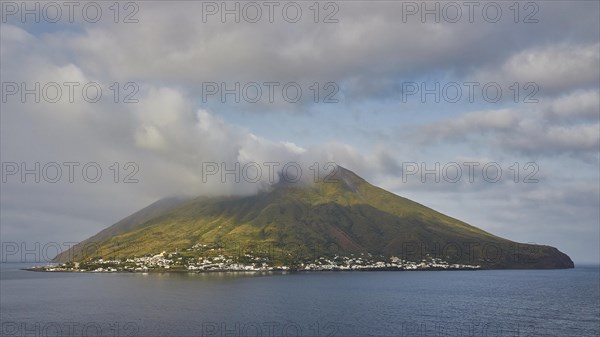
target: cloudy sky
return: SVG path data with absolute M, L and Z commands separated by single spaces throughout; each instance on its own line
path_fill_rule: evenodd
M 571 256 L 576 263 L 600 262 L 599 164 L 600 148 L 600 4 L 594 1 L 479 2 L 427 2 L 364 1 L 310 2 L 246 2 L 156 1 L 79 3 L 70 8 L 62 3 L 28 2 L 24 9 L 20 2 L 2 2 L 1 35 L 1 153 L 2 169 L 0 231 L 2 241 L 24 243 L 28 246 L 80 241 L 150 203 L 165 196 L 252 194 L 269 183 L 267 163 L 300 163 L 304 178 L 313 175 L 315 161 L 323 171 L 329 161 L 342 165 L 376 185 L 511 240 L 552 245 Z M 206 175 L 207 163 L 224 163 L 227 170 L 257 162 L 263 174 L 258 180 L 250 172 L 236 183 L 234 175 Z

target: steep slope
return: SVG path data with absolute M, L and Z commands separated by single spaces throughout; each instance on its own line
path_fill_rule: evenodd
M 488 268 L 571 268 L 573 264 L 569 257 L 552 247 L 517 243 L 496 236 L 470 225 L 372 185 L 350 171 L 340 167 L 332 177 L 309 186 L 281 182 L 272 186 L 271 190 L 247 197 L 201 198 L 185 201 L 160 201 L 110 227 L 82 243 L 81 247 L 58 256 L 55 260 L 65 262 L 71 255 L 76 260 L 113 257 L 122 258 L 173 251 L 180 251 L 200 246 L 242 252 L 250 250 L 276 249 L 280 259 L 308 259 L 322 256 L 345 255 L 360 253 L 387 256 L 397 256 L 410 262 L 432 257 L 455 263 L 473 264 Z M 87 244 L 91 249 L 82 249 Z
M 139 226 L 156 217 L 169 212 L 175 208 L 185 203 L 188 199 L 180 197 L 170 197 L 159 200 L 140 210 L 135 213 L 130 215 L 116 223 L 74 246 L 69 250 L 57 255 L 53 260 L 62 262 L 71 260 L 75 257 L 84 255 L 83 249 L 86 247 L 91 250 L 96 250 L 98 245 L 109 240 L 113 237 L 129 231 Z

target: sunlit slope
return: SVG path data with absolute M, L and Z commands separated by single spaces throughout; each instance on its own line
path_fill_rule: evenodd
M 374 255 L 397 256 L 407 260 L 418 261 L 427 257 L 441 258 L 449 262 L 480 265 L 486 268 L 568 268 L 574 266 L 569 257 L 552 247 L 536 245 L 519 244 L 493 235 L 475 227 L 372 185 L 350 171 L 340 167 L 336 174 L 329 179 L 309 185 L 278 183 L 271 190 L 247 197 L 207 198 L 157 202 L 163 208 L 156 206 L 140 211 L 87 240 L 87 254 L 80 248 L 58 255 L 57 261 L 67 261 L 71 255 L 77 260 L 104 257 L 130 257 L 174 251 L 183 251 L 197 244 L 227 247 L 273 246 L 278 249 L 311 252 L 311 254 L 295 254 L 299 257 L 317 254 L 323 255 L 369 253 Z

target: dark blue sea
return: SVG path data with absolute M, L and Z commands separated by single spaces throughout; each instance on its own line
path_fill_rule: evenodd
M 19 270 L 29 265 L 7 263 L 0 266 L 0 319 L 3 336 L 270 336 L 494 336 L 521 337 L 525 336 L 600 337 L 600 270 L 598 266 L 584 266 L 569 270 L 434 271 L 386 272 L 326 272 L 261 274 L 239 273 L 178 274 L 174 273 L 154 274 L 44 273 Z

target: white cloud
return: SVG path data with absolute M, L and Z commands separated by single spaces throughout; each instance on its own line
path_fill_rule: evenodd
M 498 110 L 467 112 L 458 118 L 440 122 L 436 122 L 429 125 L 425 125 L 418 133 L 422 142 L 428 142 L 441 139 L 463 139 L 471 133 L 483 133 L 509 130 L 516 127 L 519 120 L 514 112 L 506 108 Z
M 546 104 L 518 106 L 509 109 L 491 110 L 464 113 L 456 118 L 443 120 L 425 124 L 410 134 L 418 139 L 421 144 L 434 144 L 445 141 L 464 142 L 468 141 L 492 149 L 502 149 L 507 153 L 515 152 L 536 156 L 567 154 L 582 159 L 588 159 L 597 157 L 600 144 L 600 117 L 598 113 L 598 102 L 600 98 L 600 93 L 596 90 L 583 92 L 578 91 L 551 99 Z
M 600 80 L 600 43 L 579 44 L 567 43 L 557 43 L 543 46 L 536 46 L 513 53 L 499 68 L 495 65 L 481 70 L 475 76 L 484 82 L 493 81 L 508 84 L 517 82 L 522 86 L 530 82 L 536 83 L 540 88 L 541 94 L 550 94 L 574 88 L 597 87 Z
M 564 120 L 568 119 L 572 119 L 576 120 L 581 119 L 593 121 L 600 119 L 600 96 L 597 90 L 590 89 L 592 90 L 578 91 L 568 95 L 559 96 L 556 100 L 552 101 L 549 110 L 549 115 L 555 115 L 556 118 L 560 118 Z

